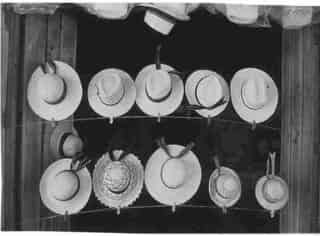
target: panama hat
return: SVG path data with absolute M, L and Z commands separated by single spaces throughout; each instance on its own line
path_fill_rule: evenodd
M 307 25 L 311 23 L 313 14 L 313 9 L 312 7 L 302 6 L 284 6 L 282 10 L 282 24 L 283 28 L 289 29 L 293 29 L 302 27 Z
M 125 19 L 129 14 L 132 7 L 131 4 L 127 3 L 123 3 L 117 2 L 119 3 L 88 3 L 80 4 L 90 13 L 106 19 Z
M 275 170 L 274 162 L 275 154 L 271 154 L 271 175 L 269 172 L 269 158 L 267 164 L 267 171 L 266 175 L 260 178 L 257 183 L 255 188 L 255 192 L 256 198 L 259 204 L 265 209 L 271 211 L 271 217 L 273 217 L 276 210 L 280 210 L 285 206 L 288 201 L 289 197 L 289 192 L 287 184 L 282 178 L 274 174 Z
M 70 158 L 65 158 L 57 161 L 51 164 L 45 171 L 41 178 L 40 183 L 40 196 L 42 201 L 45 206 L 53 212 L 63 215 L 68 214 L 73 214 L 79 212 L 83 208 L 84 208 L 88 201 L 92 190 L 91 176 L 87 168 L 79 164 L 75 169 L 73 166 L 73 160 Z
M 92 109 L 97 113 L 102 116 L 112 118 L 118 117 L 128 112 L 134 104 L 136 96 L 136 90 L 135 85 L 132 79 L 129 74 L 121 70 L 117 69 L 106 69 L 101 71 L 94 75 L 89 84 L 88 89 L 88 97 L 89 103 Z
M 159 143 L 160 148 L 158 149 L 152 154 L 147 163 L 145 173 L 145 181 L 146 187 L 151 196 L 157 201 L 165 205 L 176 206 L 184 203 L 193 197 L 200 185 L 201 179 L 201 167 L 197 157 L 190 149 L 192 148 L 193 144 L 191 144 L 186 147 L 179 145 L 165 145 L 163 138 Z
M 212 71 L 208 70 L 199 70 L 192 73 L 188 78 L 185 85 L 185 91 L 188 102 L 192 105 L 196 105 L 195 107 L 196 112 L 202 116 L 207 117 L 212 117 L 216 116 L 222 112 L 227 106 L 230 98 L 228 85 L 224 79 L 218 74 Z
M 183 83 L 180 77 L 175 74 L 169 72 L 174 70 L 174 68 L 164 64 L 161 65 L 161 69 L 156 69 L 155 64 L 144 67 L 139 73 L 135 81 L 137 90 L 137 95 L 136 102 L 139 108 L 145 113 L 149 115 L 158 117 L 168 115 L 174 112 L 180 105 L 182 101 L 184 93 L 184 88 Z
M 240 70 L 236 72 L 231 81 L 231 99 L 235 110 L 242 119 L 248 122 L 253 123 L 260 123 L 265 121 L 270 118 L 275 111 L 278 103 L 278 90 L 272 78 L 268 74 L 261 70 L 254 68 L 246 68 Z
M 57 125 L 53 130 L 50 137 L 50 147 L 52 154 L 56 157 L 72 157 L 79 153 L 83 152 L 83 145 L 84 147 L 83 141 L 79 136 L 77 131 L 71 125 L 66 122 L 62 122 Z
M 52 121 L 52 120 L 57 121 L 65 119 L 73 114 L 80 104 L 82 96 L 82 88 L 79 76 L 73 68 L 64 62 L 58 61 L 51 61 L 45 64 L 47 65 L 40 66 L 34 71 L 28 85 L 27 96 L 29 105 L 34 112 L 39 116 L 44 119 Z
M 170 33 L 176 22 L 174 21 L 177 20 L 186 21 L 190 19 L 188 15 L 190 12 L 195 10 L 200 4 L 182 3 L 143 3 L 138 5 L 148 8 L 145 14 L 144 21 L 145 23 L 155 30 L 161 33 L 166 35 Z
M 138 198 L 142 190 L 144 173 L 143 167 L 139 159 L 133 154 L 125 152 L 121 150 L 116 150 L 105 154 L 97 161 L 93 174 L 93 186 L 94 192 L 98 200 L 103 204 L 109 207 L 118 209 L 129 206 L 131 204 Z
M 226 17 L 232 22 L 238 24 L 250 24 L 255 23 L 258 18 L 259 14 L 259 10 L 258 6 L 254 5 L 236 4 L 226 4 Z

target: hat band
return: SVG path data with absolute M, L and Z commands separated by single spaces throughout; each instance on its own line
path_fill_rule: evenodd
M 44 100 L 47 104 L 52 105 L 56 105 L 60 103 L 64 100 L 67 95 L 67 86 L 65 80 L 61 78 L 61 79 L 63 83 L 63 92 L 59 99 L 58 100 L 53 102 L 49 102 L 45 100 Z
M 145 86 L 145 94 L 147 95 L 148 99 L 154 102 L 159 103 L 163 102 L 164 101 L 169 98 L 172 93 L 172 87 L 171 87 L 169 92 L 163 97 L 158 99 L 152 98 L 148 92 L 147 88 Z
M 119 101 L 117 101 L 113 103 L 108 103 L 104 102 L 102 98 L 100 96 L 99 90 L 97 86 L 96 85 L 97 91 L 97 97 L 99 98 L 100 102 L 107 106 L 114 106 L 119 104 L 123 99 L 125 95 L 125 87 L 123 87 L 123 92 L 121 96 L 118 100 Z
M 241 90 L 241 99 L 243 102 L 243 103 L 248 109 L 256 111 L 262 109 L 263 107 L 263 105 L 257 108 L 255 108 L 251 106 L 248 104 L 247 103 L 243 94 L 243 90 L 244 88 L 242 85 Z
M 74 191 L 74 192 L 71 196 L 67 198 L 62 200 L 60 199 L 58 199 L 54 197 L 56 200 L 61 201 L 63 202 L 68 201 L 72 199 L 76 196 L 80 189 L 80 179 L 77 173 L 75 173 L 77 172 L 71 169 L 66 169 L 64 170 L 59 173 L 63 172 L 67 172 L 69 171 L 73 173 L 74 173 L 75 177 L 76 176 L 78 183 L 78 185 L 76 191 Z
M 62 156 L 64 157 L 65 155 L 63 151 L 63 145 L 67 138 L 71 135 L 73 135 L 73 133 L 71 132 L 65 132 L 67 133 L 63 133 L 63 135 L 61 137 L 60 141 L 58 145 L 59 145 L 58 148 L 58 153 Z
M 167 164 L 165 163 L 171 159 L 170 157 L 169 159 L 168 159 L 163 163 L 161 167 L 160 174 L 161 181 L 165 186 L 166 187 L 170 189 L 175 189 L 179 188 L 182 184 L 175 187 L 169 186 L 166 182 L 163 177 L 163 170 L 165 164 Z
M 131 178 L 130 178 L 128 183 L 125 188 L 117 191 L 118 190 L 114 190 L 110 188 L 108 187 L 110 186 L 107 186 L 108 190 L 115 194 L 121 194 L 125 192 L 129 187 L 131 182 Z

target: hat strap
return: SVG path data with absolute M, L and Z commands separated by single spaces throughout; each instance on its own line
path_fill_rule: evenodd
M 57 74 L 57 66 L 54 61 L 50 59 L 51 60 L 49 60 L 45 63 L 40 64 L 40 66 L 42 70 L 43 73 L 51 73 L 49 69 L 49 68 L 53 70 L 53 74 Z
M 161 138 L 157 141 L 158 146 L 171 158 L 180 158 L 184 156 L 193 148 L 195 144 L 192 142 L 188 144 L 185 148 L 180 151 L 178 155 L 174 156 L 170 153 L 167 145 L 165 142 L 164 138 L 163 137 Z
M 159 44 L 156 49 L 155 60 L 155 65 L 157 70 L 160 70 L 161 68 L 160 53 L 162 46 L 163 45 Z
M 91 160 L 87 158 L 83 152 L 77 154 L 73 157 L 71 162 L 70 165 L 70 169 L 73 171 L 77 172 L 86 167 L 91 161 Z
M 275 176 L 275 158 L 276 154 L 274 151 L 273 153 L 269 153 L 269 156 L 267 160 L 266 171 L 266 175 L 269 179 L 270 178 Z M 270 168 L 270 162 L 271 164 L 271 171 Z
M 214 161 L 215 165 L 218 170 L 218 176 L 222 175 L 221 174 L 221 167 L 220 162 L 218 156 L 219 155 L 215 155 L 213 159 L 214 159 Z

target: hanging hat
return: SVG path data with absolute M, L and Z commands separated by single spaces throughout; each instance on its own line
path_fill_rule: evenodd
M 129 14 L 132 7 L 131 4 L 127 3 L 123 3 L 117 2 L 119 3 L 89 3 L 79 4 L 81 5 L 90 13 L 106 19 L 126 19 Z
M 225 80 L 218 74 L 212 71 L 208 70 L 198 70 L 191 74 L 188 78 L 186 82 L 185 89 L 186 96 L 189 103 L 195 108 L 196 112 L 202 116 L 207 117 L 212 117 L 216 116 L 222 112 L 227 106 L 230 98 L 228 85 Z
M 57 121 L 65 119 L 73 114 L 80 104 L 82 96 L 82 88 L 79 76 L 74 70 L 74 69 L 64 62 L 56 61 L 51 61 L 46 64 L 46 66 L 39 66 L 33 73 L 29 82 L 27 94 L 28 101 L 31 108 L 36 114 L 42 118 L 50 121 L 52 120 Z
M 236 172 L 229 168 L 225 167 L 221 167 L 214 170 L 210 177 L 209 182 L 209 194 L 212 201 L 217 205 L 222 208 L 227 208 L 232 206 L 237 203 L 240 198 L 241 194 L 241 182 L 239 177 Z
M 82 140 L 79 136 L 77 131 L 73 128 L 71 124 L 66 122 L 62 122 L 57 125 L 53 130 L 50 137 L 50 146 L 52 154 L 57 158 L 60 157 L 72 157 L 79 153 L 83 152 L 83 147 L 84 145 Z
M 259 14 L 259 10 L 258 6 L 253 5 L 237 4 L 226 4 L 226 17 L 232 22 L 238 24 L 250 24 L 255 23 L 258 18 Z
M 174 112 L 180 105 L 182 101 L 184 93 L 183 83 L 180 77 L 175 74 L 169 72 L 175 70 L 168 65 L 162 64 L 160 69 L 156 69 L 155 64 L 144 67 L 137 76 L 135 83 L 136 83 L 137 93 L 136 103 L 143 112 L 151 116 L 159 117 L 168 115 Z
M 194 10 L 200 5 L 195 3 L 191 4 L 192 3 L 143 3 L 139 6 L 144 6 L 148 8 L 145 15 L 144 22 L 152 28 L 157 31 L 161 33 L 166 35 L 170 33 L 176 22 L 175 20 L 187 21 L 191 18 L 187 15 Z
M 253 122 L 258 123 L 263 122 L 270 118 L 275 111 L 278 103 L 278 91 L 276 85 L 272 79 L 268 74 L 261 70 L 254 68 L 246 68 L 240 70 L 236 72 L 231 81 L 231 99 L 235 110 L 242 119 L 248 122 L 253 123 Z
M 73 167 L 73 162 L 71 158 L 65 158 L 57 161 L 51 164 L 46 170 L 42 176 L 40 182 L 40 196 L 42 201 L 45 206 L 53 212 L 63 215 L 67 213 L 68 214 L 73 214 L 78 212 L 85 207 L 89 199 L 91 192 L 92 188 L 91 177 L 88 169 L 83 166 Z
M 135 85 L 132 79 L 129 74 L 121 70 L 117 69 L 105 69 L 96 74 L 92 79 L 89 84 L 88 91 L 88 97 L 89 103 L 93 110 L 100 115 L 106 117 L 113 118 L 118 117 L 128 112 L 134 104 L 136 96 L 136 90 Z
M 185 147 L 178 145 L 166 145 L 164 141 L 160 141 L 159 146 L 162 146 L 154 152 L 147 163 L 145 173 L 145 183 L 148 191 L 155 200 L 163 204 L 174 206 L 185 203 L 193 197 L 199 188 L 201 180 L 201 167 L 197 157 L 190 149 L 192 148 L 192 144 Z
M 93 189 L 98 200 L 103 204 L 109 207 L 118 209 L 129 206 L 131 204 L 138 198 L 142 190 L 144 173 L 143 167 L 139 159 L 135 155 L 126 153 L 120 150 L 116 150 L 105 154 L 99 159 L 95 166 L 93 174 Z
M 271 211 L 271 217 L 273 217 L 275 211 L 283 208 L 287 204 L 289 197 L 289 190 L 286 182 L 280 177 L 275 175 L 275 153 L 270 154 L 271 164 L 271 173 L 269 173 L 269 158 L 267 164 L 267 172 L 265 176 L 261 177 L 258 181 L 255 188 L 255 193 L 258 203 L 265 209 Z
M 293 29 L 302 27 L 310 24 L 312 20 L 313 13 L 313 9 L 312 7 L 302 6 L 284 6 L 282 10 L 282 24 L 283 28 L 289 29 Z

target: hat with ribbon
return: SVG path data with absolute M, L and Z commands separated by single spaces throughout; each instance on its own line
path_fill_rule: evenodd
M 63 215 L 68 214 L 73 214 L 78 212 L 85 207 L 89 199 L 92 189 L 91 177 L 89 171 L 85 166 L 90 162 L 86 158 L 78 159 L 80 157 L 78 156 L 72 159 L 68 158 L 61 159 L 51 164 L 45 171 L 40 180 L 40 196 L 44 205 L 53 212 Z
M 104 117 L 112 118 L 118 117 L 128 112 L 134 104 L 136 96 L 136 90 L 134 82 L 128 73 L 118 69 L 106 69 L 101 71 L 94 75 L 89 84 L 88 89 L 88 97 L 89 103 L 91 107 L 95 112 Z
M 231 98 L 233 106 L 235 110 L 242 119 L 250 123 L 260 123 L 265 121 L 271 117 L 276 110 L 278 103 L 278 90 L 274 81 L 268 74 L 261 70 L 254 68 L 246 68 L 240 70 L 236 72 L 231 81 Z
M 195 10 L 199 5 L 198 3 L 142 3 L 138 6 L 143 6 L 147 8 L 145 15 L 144 22 L 152 28 L 157 31 L 161 33 L 166 35 L 170 33 L 176 22 L 176 20 L 185 21 L 190 20 L 189 13 Z
M 49 60 L 46 64 L 38 67 L 33 73 L 29 82 L 27 93 L 28 102 L 32 110 L 39 116 L 44 119 L 51 121 L 59 121 L 67 118 L 73 114 L 80 104 L 83 92 L 81 82 L 79 77 L 75 70 L 72 67 L 65 63 L 60 61 L 53 61 Z
M 241 182 L 239 177 L 235 171 L 227 167 L 221 167 L 217 158 L 215 158 L 216 168 L 211 175 L 209 181 L 209 193 L 211 200 L 225 211 L 229 207 L 233 206 L 237 203 L 241 196 Z
M 266 175 L 260 178 L 256 184 L 255 191 L 256 198 L 259 204 L 265 209 L 270 211 L 272 218 L 274 215 L 275 211 L 283 208 L 287 203 L 289 199 L 289 190 L 286 182 L 280 177 L 275 175 L 275 153 L 271 153 L 269 158 L 267 161 L 267 166 Z M 269 171 L 270 161 L 271 163 L 271 174 Z
M 191 143 L 185 147 L 178 145 L 166 145 L 163 138 L 158 141 L 159 148 L 152 154 L 147 163 L 145 173 L 145 181 L 146 187 L 151 196 L 157 201 L 163 204 L 175 207 L 176 206 L 185 203 L 193 197 L 199 188 L 201 180 L 201 167 L 198 159 L 191 149 L 195 144 Z
M 119 150 L 113 150 L 106 153 L 97 161 L 93 174 L 93 186 L 94 192 L 98 200 L 103 204 L 109 207 L 118 209 L 129 206 L 131 204 L 138 198 L 142 190 L 143 186 L 144 171 L 141 162 L 134 154 Z
M 82 152 L 83 152 L 84 144 L 83 140 L 80 137 L 77 131 L 73 128 L 71 123 L 66 122 L 61 122 L 54 128 L 51 134 L 50 139 L 50 147 L 52 154 L 56 157 L 72 157 Z
M 192 73 L 188 78 L 185 85 L 185 91 L 188 102 L 191 104 L 190 108 L 195 110 L 199 114 L 204 117 L 212 117 L 216 116 L 222 112 L 227 106 L 230 99 L 229 90 L 228 86 L 225 80 L 220 75 L 215 72 L 208 70 L 199 70 Z

